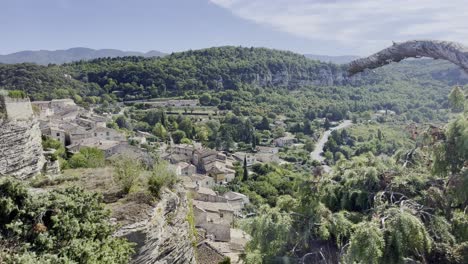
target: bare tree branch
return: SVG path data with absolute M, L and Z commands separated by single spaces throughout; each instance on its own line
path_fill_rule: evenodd
M 350 76 L 368 69 L 372 69 L 380 67 L 393 62 L 399 62 L 404 59 L 409 58 L 413 58 L 428 57 L 436 59 L 441 59 L 449 61 L 459 66 L 468 74 L 468 47 L 462 44 L 448 41 L 426 40 L 415 40 L 399 43 L 395 43 L 391 46 L 377 53 L 366 58 L 358 59 L 348 64 L 348 71 Z

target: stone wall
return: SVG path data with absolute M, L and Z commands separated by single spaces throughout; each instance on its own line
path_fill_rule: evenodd
M 33 112 L 31 104 L 29 99 L 18 99 L 6 97 L 1 97 L 3 98 L 3 100 L 0 98 L 4 103 L 4 107 L 5 107 L 8 120 L 28 120 L 32 118 L 33 118 Z
M 19 179 L 23 179 L 31 177 L 40 173 L 43 168 L 45 161 L 41 141 L 41 132 L 37 120 L 32 119 L 30 120 L 16 121 L 4 120 L 0 120 L 0 176 L 10 175 Z

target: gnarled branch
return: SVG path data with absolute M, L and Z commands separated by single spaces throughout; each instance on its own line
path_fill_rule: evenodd
M 395 43 L 391 46 L 377 53 L 366 58 L 358 59 L 353 61 L 348 64 L 348 71 L 351 76 L 367 69 L 372 69 L 380 67 L 393 62 L 399 62 L 404 59 L 409 58 L 413 58 L 428 57 L 436 59 L 441 59 L 449 61 L 459 66 L 468 74 L 468 47 L 456 42 L 429 40 L 415 40 L 399 43 Z

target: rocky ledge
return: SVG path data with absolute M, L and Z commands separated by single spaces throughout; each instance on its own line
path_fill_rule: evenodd
M 40 173 L 43 168 L 45 161 L 41 141 L 41 132 L 37 120 L 31 119 L 32 120 L 18 121 L 14 121 L 0 120 L 0 176 L 7 175 L 13 176 L 19 179 L 23 179 L 31 177 Z
M 185 191 L 181 187 L 177 187 L 174 191 L 166 191 L 161 195 L 161 199 L 154 208 L 149 218 L 139 222 L 124 226 L 117 231 L 116 236 L 125 237 L 132 242 L 136 243 L 135 254 L 132 259 L 131 263 L 158 263 L 156 264 L 196 263 L 195 252 L 192 242 L 189 225 L 187 221 L 188 207 L 188 202 Z

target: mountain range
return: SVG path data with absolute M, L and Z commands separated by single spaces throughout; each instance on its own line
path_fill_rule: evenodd
M 105 57 L 141 56 L 146 57 L 159 57 L 167 54 L 154 50 L 145 53 L 132 51 L 125 51 L 114 49 L 93 49 L 80 47 L 63 50 L 56 50 L 52 51 L 48 50 L 30 51 L 22 51 L 5 55 L 0 55 L 0 63 L 9 64 L 28 62 L 42 65 L 53 64 L 61 64 L 71 62 L 73 61 L 88 60 Z
M 147 52 L 125 51 L 114 49 L 94 49 L 79 47 L 62 50 L 54 50 L 22 51 L 4 55 L 0 55 L 0 63 L 9 64 L 22 63 L 26 62 L 40 64 L 38 65 L 56 64 L 60 64 L 83 60 L 88 60 L 108 57 L 112 58 L 117 57 L 133 56 L 152 57 L 160 57 L 168 55 L 162 52 L 154 50 Z M 339 56 L 317 55 L 313 54 L 304 54 L 307 58 L 324 62 L 328 62 L 338 64 L 344 64 L 358 58 L 358 56 L 349 55 Z

